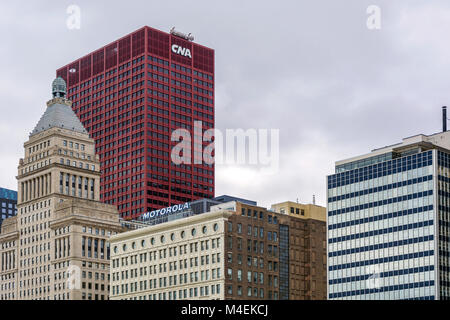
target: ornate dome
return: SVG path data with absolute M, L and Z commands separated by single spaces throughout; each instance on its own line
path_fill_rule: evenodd
M 71 102 L 65 98 L 67 90 L 66 83 L 61 77 L 57 77 L 52 84 L 53 99 L 47 102 L 47 108 L 34 129 L 29 135 L 32 136 L 51 128 L 56 127 L 65 129 L 81 133 L 87 134 L 86 130 L 79 119 L 71 108 Z
M 53 81 L 52 86 L 52 91 L 53 97 L 60 97 L 64 98 L 66 97 L 67 89 L 66 83 L 63 78 L 62 78 L 59 76 Z

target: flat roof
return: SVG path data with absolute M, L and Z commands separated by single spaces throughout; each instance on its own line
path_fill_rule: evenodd
M 4 188 L 0 188 L 0 199 L 6 199 L 10 200 L 17 201 L 17 191 L 12 190 Z

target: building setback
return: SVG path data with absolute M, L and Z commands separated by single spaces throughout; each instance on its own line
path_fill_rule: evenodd
M 325 208 L 322 208 L 322 214 L 303 218 L 275 212 L 255 205 L 234 200 L 211 206 L 208 212 L 138 229 L 111 237 L 111 299 L 154 300 L 207 299 L 233 300 L 242 299 L 261 300 L 300 299 L 326 299 L 326 294 L 326 250 L 324 246 L 326 238 L 325 225 Z M 289 203 L 278 204 L 275 208 L 288 207 L 295 204 Z
M 17 213 L 17 192 L 15 191 L 3 188 L 0 188 L 0 226 L 1 228 L 2 221 L 9 217 L 15 216 Z
M 65 98 L 66 88 L 64 80 L 58 77 L 53 83 L 53 99 L 47 102 L 47 109 L 30 135 L 29 140 L 24 143 L 25 157 L 21 159 L 18 168 L 18 215 L 5 220 L 1 228 L 0 238 L 1 258 L 1 274 L 0 300 L 100 300 L 109 298 L 109 261 L 110 249 L 107 241 L 110 236 L 122 230 L 117 209 L 113 206 L 101 203 L 99 197 L 100 164 L 95 153 L 94 143 L 72 110 L 70 101 Z
M 124 219 L 136 218 L 142 214 L 157 209 L 202 198 L 214 197 L 214 165 L 202 161 L 201 150 L 194 150 L 194 121 L 200 121 L 203 131 L 214 127 L 214 51 L 175 34 L 170 34 L 148 27 L 144 27 L 57 70 L 57 74 L 68 82 L 68 96 L 73 102 L 72 108 L 96 143 L 96 153 L 100 155 L 101 171 L 101 202 L 116 205 Z M 196 160 L 190 155 L 191 163 L 177 165 L 171 161 L 171 149 L 178 142 L 171 142 L 172 131 L 180 128 L 189 130 L 192 140 L 191 151 Z M 204 147 L 211 142 L 203 142 Z
M 327 177 L 328 193 L 327 218 L 328 240 L 328 299 L 383 299 L 410 299 L 445 300 L 450 298 L 449 261 L 450 155 L 450 132 L 446 131 L 428 136 L 418 135 L 403 139 L 401 143 L 374 150 L 368 154 L 336 162 L 336 173 Z

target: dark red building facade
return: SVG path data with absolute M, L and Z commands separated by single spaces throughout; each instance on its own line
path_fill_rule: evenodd
M 214 165 L 203 162 L 175 165 L 170 158 L 172 149 L 179 141 L 171 141 L 171 133 L 180 128 L 190 130 L 192 139 L 192 160 L 194 153 L 194 121 L 201 121 L 203 131 L 214 127 L 214 50 L 172 34 L 166 33 L 146 26 L 57 70 L 57 75 L 67 81 L 69 99 L 73 101 L 73 109 L 96 143 L 96 150 L 101 162 L 101 198 L 103 202 L 116 205 L 123 218 L 129 219 L 138 217 L 145 212 L 196 199 L 214 197 Z M 201 153 L 196 152 L 196 158 L 201 157 Z M 211 142 L 203 142 L 204 147 Z

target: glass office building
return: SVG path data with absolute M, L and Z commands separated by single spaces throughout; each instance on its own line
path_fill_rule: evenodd
M 447 148 L 450 140 L 450 133 L 445 132 L 430 136 L 421 135 L 404 139 L 403 143 L 381 149 L 375 150 L 370 154 L 338 162 L 336 166 L 336 173 L 327 177 L 328 197 L 327 207 L 328 269 L 328 299 L 370 300 L 415 299 L 435 300 L 449 298 L 449 212 L 450 152 Z M 370 159 L 365 166 L 363 159 Z
M 0 188 L 0 227 L 1 225 L 3 220 L 10 217 L 15 216 L 17 213 L 17 192 L 15 191 L 3 188 Z

